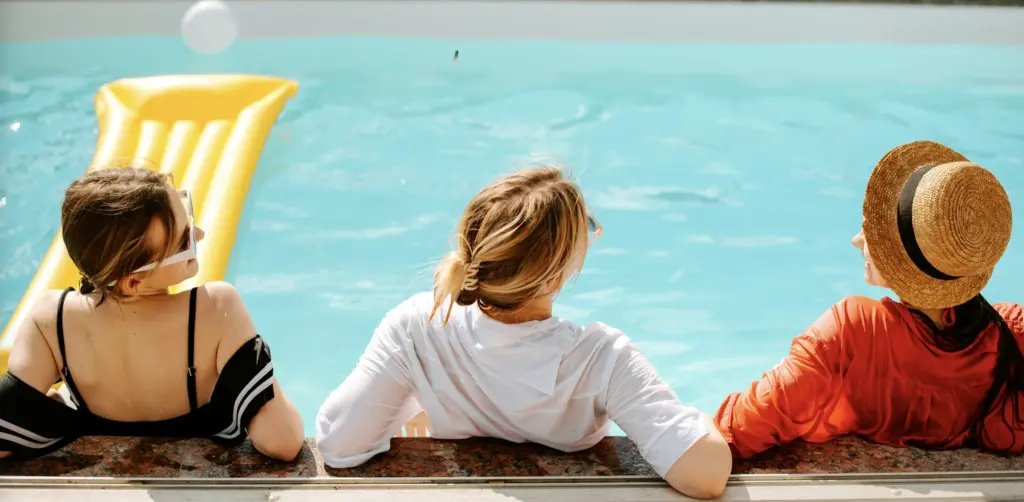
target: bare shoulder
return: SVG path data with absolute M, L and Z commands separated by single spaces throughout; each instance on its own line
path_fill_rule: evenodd
M 235 287 L 229 283 L 221 281 L 214 281 L 199 287 L 197 293 L 197 317 L 215 337 L 219 338 L 217 345 L 217 365 L 220 369 L 240 347 L 257 335 L 254 324 L 241 296 Z
M 38 295 L 35 299 L 31 307 L 30 314 L 30 318 L 43 330 L 45 326 L 55 325 L 60 297 L 64 290 L 47 290 Z
M 38 295 L 31 306 L 28 317 L 36 326 L 40 334 L 53 346 L 56 342 L 56 329 L 58 309 L 60 298 L 64 290 L 47 290 Z M 82 302 L 76 302 L 69 299 L 65 306 L 65 313 L 75 309 Z
M 239 292 L 232 284 L 222 281 L 215 281 L 204 284 L 198 288 L 198 295 L 202 304 L 199 308 L 203 308 L 223 314 L 232 312 L 240 309 L 244 310 L 244 303 Z M 203 303 L 203 299 L 208 300 Z
M 15 340 L 7 363 L 9 372 L 16 375 L 24 382 L 43 393 L 58 377 L 58 367 L 63 364 L 59 359 L 59 353 L 57 346 L 56 328 L 58 304 L 62 290 L 44 291 L 34 298 L 16 332 L 11 334 Z

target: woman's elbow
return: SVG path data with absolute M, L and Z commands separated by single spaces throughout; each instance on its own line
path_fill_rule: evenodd
M 725 492 L 725 484 L 723 484 L 719 487 L 707 486 L 690 486 L 672 487 L 677 491 L 690 498 L 704 500 L 712 499 L 720 497 Z
M 288 434 L 281 434 L 259 439 L 253 437 L 253 445 L 259 452 L 268 457 L 287 462 L 290 462 L 296 459 L 304 446 L 305 440 L 301 433 L 297 434 L 292 433 Z
M 695 499 L 700 499 L 704 500 L 717 498 L 723 494 L 726 488 L 728 476 L 723 480 L 713 480 L 709 479 L 697 480 L 671 487 L 686 496 Z
M 315 440 L 317 449 L 323 457 L 325 463 L 328 467 L 339 468 L 343 468 L 344 462 L 337 460 L 351 456 L 353 452 L 349 451 L 354 441 L 347 441 L 342 439 L 343 435 L 339 433 L 338 424 L 329 417 L 321 409 L 316 418 L 316 433 Z
M 301 418 L 293 408 L 267 407 L 254 417 L 248 430 L 253 446 L 261 453 L 272 458 L 288 462 L 294 460 L 299 454 L 305 442 L 303 426 Z
M 316 446 L 321 455 L 326 466 L 339 469 L 353 468 L 360 465 L 376 455 L 390 450 L 391 440 L 390 435 L 378 436 L 376 432 L 359 429 L 354 429 L 350 422 L 343 420 L 331 420 L 322 413 L 317 417 L 316 430 Z
M 697 441 L 670 469 L 666 476 L 666 481 L 676 490 L 689 497 L 699 499 L 709 499 L 718 497 L 724 493 L 732 470 L 732 455 L 728 444 L 720 433 L 716 430 Z

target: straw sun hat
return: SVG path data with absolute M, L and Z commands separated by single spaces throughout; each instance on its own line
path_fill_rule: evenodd
M 1004 189 L 992 173 L 944 145 L 928 141 L 919 141 L 899 146 L 888 152 L 879 162 L 869 178 L 863 208 L 865 237 L 874 266 L 901 300 L 916 307 L 941 309 L 957 306 L 979 294 L 988 281 L 996 264 L 1007 247 L 1011 232 L 1011 207 Z

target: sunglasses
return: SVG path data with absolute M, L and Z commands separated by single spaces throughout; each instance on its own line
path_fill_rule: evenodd
M 177 253 L 165 259 L 161 262 L 154 262 L 135 269 L 132 273 L 142 272 L 155 269 L 158 265 L 163 266 L 186 261 L 197 258 L 195 235 L 194 214 L 192 199 L 190 191 L 182 189 L 176 192 L 182 200 L 187 210 L 188 225 L 187 234 L 182 236 L 181 250 Z
M 588 230 L 588 234 L 590 238 L 595 239 L 601 236 L 603 228 L 597 220 L 592 216 L 588 214 L 587 216 Z

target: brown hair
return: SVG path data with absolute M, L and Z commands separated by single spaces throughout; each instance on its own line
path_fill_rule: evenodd
M 112 287 L 111 283 L 129 275 L 137 268 L 170 255 L 179 243 L 168 237 L 165 250 L 156 252 L 148 248 L 146 234 L 154 218 L 163 226 L 167 236 L 174 234 L 175 217 L 171 204 L 170 176 L 142 168 L 129 167 L 95 170 L 72 182 L 65 192 L 61 216 L 61 228 L 63 240 L 70 257 L 82 275 L 79 291 L 86 293 L 97 291 L 104 295 L 119 295 L 116 286 Z
M 436 314 L 445 298 L 450 298 L 444 324 L 448 322 L 453 302 L 463 306 L 478 304 L 485 309 L 514 310 L 530 300 L 544 294 L 554 279 L 562 280 L 581 249 L 585 252 L 588 217 L 582 195 L 576 185 L 564 177 L 560 168 L 545 166 L 538 168 L 521 170 L 503 178 L 480 191 L 467 206 L 457 228 L 457 244 L 452 252 L 441 261 L 436 270 L 434 280 L 434 306 L 429 319 Z
M 1024 356 L 1011 329 L 1001 315 L 982 295 L 978 295 L 959 306 L 943 310 L 943 315 L 952 321 L 942 329 L 916 308 L 911 311 L 931 329 L 934 340 L 939 349 L 948 352 L 957 352 L 965 349 L 971 345 L 994 324 L 998 331 L 998 338 L 995 364 L 993 368 L 993 380 L 973 420 L 967 427 L 970 432 L 968 439 L 971 445 L 996 451 L 1011 451 L 1016 442 L 1017 432 L 1024 421 L 1024 413 L 1019 403 L 1024 391 Z M 994 414 L 998 415 L 1011 434 L 1011 441 L 1006 446 L 991 444 L 987 420 Z M 1011 404 L 1008 412 L 1006 404 L 1008 400 Z

